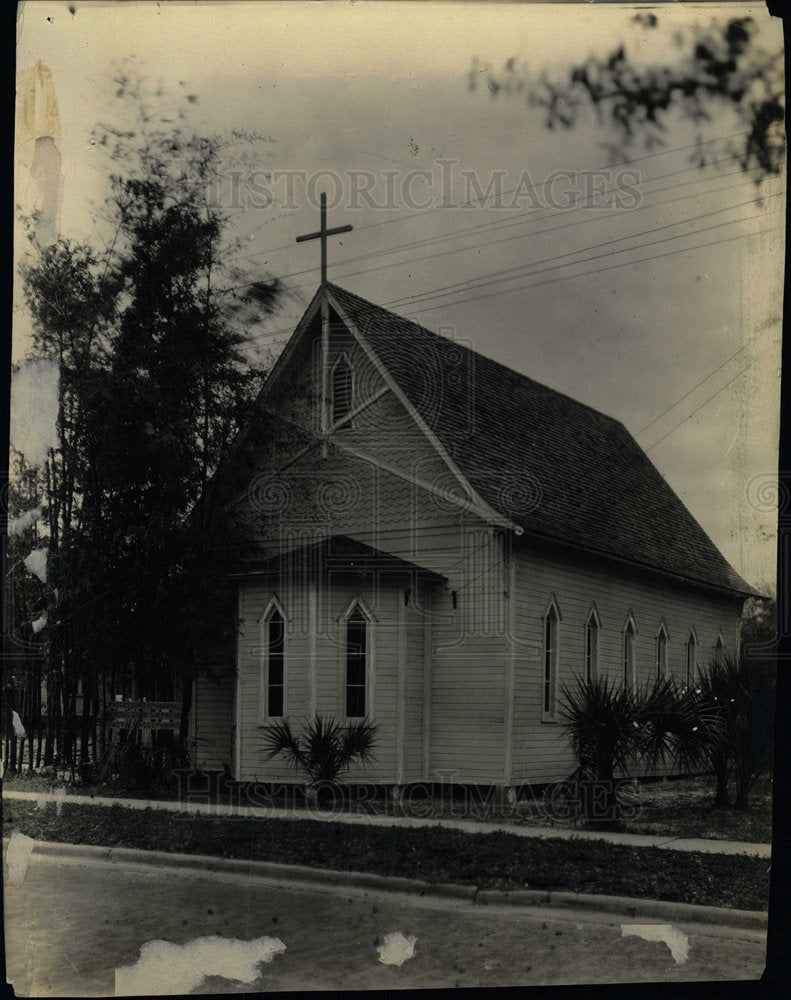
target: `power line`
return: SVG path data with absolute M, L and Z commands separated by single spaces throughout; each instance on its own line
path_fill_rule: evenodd
M 767 330 L 761 330 L 751 338 L 724 361 L 703 378 L 696 383 L 675 402 L 661 412 L 634 434 L 638 437 L 646 431 L 671 410 L 689 396 L 744 351 L 760 337 Z
M 613 209 L 606 215 L 596 215 L 566 223 L 485 242 L 486 248 L 506 242 L 525 239 L 540 235 L 594 222 L 607 222 L 623 213 L 623 209 Z M 452 254 L 480 250 L 481 244 L 475 243 L 469 246 L 459 247 L 413 257 L 405 261 L 396 261 L 344 274 L 338 275 L 337 280 L 392 268 L 410 266 L 415 263 Z M 689 193 L 675 198 L 646 203 L 628 211 L 630 215 L 643 211 L 699 196 L 695 193 Z M 529 218 L 512 221 L 486 224 L 482 227 L 470 227 L 476 230 L 490 226 L 497 226 L 498 230 L 527 225 L 531 222 L 543 221 L 547 216 Z M 710 189 L 705 194 L 720 193 L 753 182 L 747 177 L 734 184 Z M 416 246 L 447 242 L 462 237 L 457 234 L 433 238 L 419 242 Z M 692 180 L 666 186 L 650 193 L 655 194 L 693 183 L 698 183 L 699 177 Z M 353 260 L 367 260 L 400 251 L 404 248 L 398 248 L 364 256 Z M 561 210 L 561 216 L 572 215 L 587 209 L 579 207 L 571 210 Z M 282 276 L 282 280 L 314 270 L 308 269 Z M 743 171 L 738 168 L 722 176 L 743 175 Z M 300 288 L 309 286 L 312 282 L 303 282 L 291 287 Z
M 525 284 L 483 295 L 468 297 L 463 300 L 465 304 L 495 295 L 508 293 L 526 288 L 531 288 L 561 280 L 571 279 L 597 273 L 617 267 L 621 267 L 670 255 L 665 253 L 646 257 L 642 257 L 632 261 L 625 261 L 606 267 L 593 269 L 542 281 Z M 430 291 L 392 300 L 384 304 L 385 308 L 403 305 L 420 304 L 431 301 L 435 298 L 456 294 L 465 288 L 454 286 L 447 286 L 457 291 Z M 468 286 L 470 290 L 475 290 L 500 281 L 511 281 L 516 280 L 520 277 L 531 277 L 564 267 L 570 267 L 580 264 L 585 264 L 589 262 L 613 254 L 609 252 L 576 261 L 571 261 L 536 270 L 523 275 L 514 275 L 509 278 L 501 278 L 485 284 L 479 284 Z M 612 253 L 623 253 L 652 246 L 652 245 L 686 237 L 691 237 L 715 228 L 719 228 L 723 225 L 731 225 L 761 217 L 756 214 L 745 219 L 737 219 L 711 227 L 706 227 L 657 241 L 649 241 L 634 247 L 626 247 Z M 643 230 L 629 236 L 620 238 L 545 259 L 549 261 L 559 259 L 566 256 L 581 253 L 625 239 L 633 238 L 655 230 Z M 272 339 L 282 334 L 288 334 L 292 328 L 288 327 L 252 336 L 250 340 Z M 748 233 L 705 244 L 698 244 L 692 247 L 682 248 L 675 252 L 683 252 L 696 249 L 702 246 L 715 245 L 735 239 L 758 234 Z M 735 206 L 728 206 L 713 213 L 705 213 L 701 216 L 669 224 L 663 228 L 667 228 L 723 211 L 749 204 L 751 200 Z M 435 310 L 439 308 L 452 308 L 461 303 L 443 303 L 404 315 L 417 315 Z M 535 265 L 525 265 L 522 267 L 531 267 Z M 764 233 L 770 230 L 759 230 Z M 497 274 L 506 272 L 493 272 Z
M 468 298 L 456 303 L 444 303 L 408 313 L 403 315 L 419 315 L 441 308 L 451 308 L 458 305 L 466 305 L 472 302 L 498 295 L 503 295 L 527 288 L 538 287 L 542 285 L 563 281 L 603 272 L 608 270 L 636 264 L 698 249 L 713 246 L 772 231 L 775 226 L 765 229 L 707 242 L 688 247 L 610 265 L 569 275 L 564 275 L 533 283 L 518 285 L 511 288 Z M 708 230 L 704 229 L 672 238 L 697 235 Z M 719 228 L 723 225 L 731 225 L 735 223 L 750 220 L 734 220 L 734 222 L 721 224 L 707 229 Z M 561 267 L 572 266 L 577 263 L 587 263 L 587 261 L 579 261 L 557 266 Z M 650 242 L 642 245 L 643 247 L 652 245 Z M 626 250 L 639 249 L 639 248 L 626 248 Z M 609 256 L 607 253 L 599 256 Z M 666 240 L 656 242 L 668 242 Z M 386 306 L 393 304 L 388 302 Z
M 745 133 L 741 131 L 725 136 L 721 136 L 647 154 L 641 157 L 629 158 L 592 169 L 597 170 L 613 169 L 620 166 L 627 166 L 690 149 L 699 149 L 701 145 L 709 145 L 716 142 L 727 142 L 735 138 L 744 137 Z M 414 220 L 414 212 L 407 215 L 355 227 L 357 233 L 390 224 Z M 272 253 L 293 248 L 293 242 L 281 246 L 253 252 L 250 256 L 266 253 Z M 477 198 L 470 199 L 456 207 L 470 207 L 488 199 L 489 195 L 485 194 Z M 442 205 L 431 209 L 423 210 L 420 214 L 421 219 L 440 210 L 447 212 L 448 206 Z M 539 185 L 532 184 L 521 188 L 514 188 L 501 193 L 501 197 L 522 190 L 535 190 Z M 250 236 L 264 227 L 266 222 L 251 231 Z M 539 186 L 544 188 L 549 180 Z M 699 169 L 695 165 L 689 169 Z M 733 158 L 742 154 L 733 154 Z
M 415 247 L 451 241 L 473 231 L 501 229 L 543 221 L 557 209 L 547 209 L 547 215 L 535 216 L 531 212 L 519 214 L 532 217 L 515 220 L 495 220 L 446 235 L 437 235 L 393 248 L 342 261 L 341 265 L 361 261 L 366 261 Z M 407 261 L 397 261 L 339 275 L 339 280 L 394 267 L 404 267 L 413 263 L 455 253 L 471 252 L 480 249 L 479 243 L 466 247 L 455 248 L 413 258 Z M 624 210 L 614 208 L 608 216 L 595 216 L 518 235 L 487 242 L 486 247 L 513 240 L 525 238 L 597 221 L 606 221 Z M 675 199 L 665 199 L 630 209 L 630 214 L 699 195 L 691 193 Z M 649 193 L 653 194 L 699 182 L 700 178 L 664 186 Z M 693 166 L 648 179 L 647 183 L 684 173 L 698 168 Z M 306 268 L 278 276 L 284 281 L 289 278 L 312 273 L 316 268 Z M 747 178 L 740 183 L 707 190 L 706 194 L 721 192 L 751 182 Z M 562 216 L 573 215 L 586 210 L 585 205 L 561 211 Z M 721 176 L 727 177 L 745 173 L 740 167 Z M 310 281 L 291 286 L 294 290 L 312 286 Z M 713 163 L 725 162 L 736 157 L 728 156 Z M 248 283 L 232 286 L 229 290 L 245 287 Z M 615 186 L 602 194 L 611 193 L 620 189 Z
M 655 233 L 684 224 L 697 221 L 753 204 L 752 199 L 746 201 L 689 217 L 657 227 L 640 230 L 636 232 L 604 241 L 547 258 L 539 263 L 562 259 L 603 247 L 651 233 Z M 434 297 L 443 294 L 450 294 L 456 290 L 462 290 L 466 287 L 473 290 L 506 280 L 512 280 L 511 278 L 497 277 L 499 275 L 506 275 L 513 272 L 523 272 L 527 269 L 535 266 L 535 264 L 519 265 L 512 268 L 502 269 L 483 275 L 478 279 L 474 279 L 476 285 L 468 282 L 457 282 L 424 294 Z M 666 241 L 662 240 L 652 241 L 633 247 L 623 248 L 612 253 L 620 253 Z M 679 234 L 668 239 L 681 238 L 686 235 L 692 235 L 708 230 L 706 228 L 696 230 L 689 234 Z M 732 220 L 732 222 L 747 221 L 752 218 L 757 218 L 761 215 L 756 215 L 744 220 Z M 403 300 L 407 302 L 415 300 L 415 296 L 409 296 Z M 525 273 L 513 274 L 513 277 L 527 276 Z M 481 279 L 494 279 L 486 282 Z M 543 273 L 543 271 L 527 273 Z M 775 197 L 778 195 L 771 195 L 768 197 Z M 558 267 L 567 265 L 554 265 Z M 733 223 L 722 223 L 722 225 Z
M 533 221 L 539 222 L 557 212 L 557 208 L 553 206 L 544 206 L 544 215 L 537 216 L 534 209 L 519 213 L 519 218 L 491 220 L 471 227 L 464 227 L 445 235 L 438 234 L 433 236 L 407 242 L 388 249 L 345 259 L 339 262 L 339 266 L 366 261 L 374 258 L 437 243 L 448 242 L 474 232 L 508 228 L 518 225 L 527 224 Z M 641 183 L 647 184 L 700 169 L 698 165 L 692 165 L 668 172 L 646 180 Z M 282 280 L 312 273 L 316 268 L 308 267 L 281 276 Z M 737 159 L 739 154 L 731 154 L 720 159 L 710 161 L 711 166 Z M 589 210 L 586 205 L 560 210 L 563 215 Z M 271 251 L 263 250 L 232 258 L 236 260 L 245 260 Z M 616 184 L 612 187 L 599 193 L 604 196 L 621 190 Z M 421 220 L 438 209 L 432 209 L 421 213 L 416 217 Z M 376 225 L 384 225 L 384 222 L 356 228 L 356 233 Z M 694 178 L 690 181 L 682 182 L 678 186 L 699 182 L 700 178 Z M 530 185 L 534 189 L 545 186 L 552 181 L 546 181 L 541 185 Z M 671 189 L 674 185 L 669 185 L 659 191 Z M 736 172 L 745 174 L 740 167 Z M 443 210 L 447 210 L 443 205 Z

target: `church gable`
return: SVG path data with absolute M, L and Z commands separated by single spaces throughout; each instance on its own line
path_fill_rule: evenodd
M 439 510 L 444 521 L 467 517 L 483 523 L 510 524 L 477 495 L 420 421 L 416 408 L 403 394 L 376 353 L 372 352 L 357 328 L 328 303 L 325 347 L 321 305 L 315 297 L 267 382 L 257 404 L 257 423 L 272 426 L 267 440 L 254 460 L 257 484 L 250 494 L 278 490 L 276 483 L 285 478 L 292 481 L 286 492 L 292 494 L 293 480 L 309 482 L 345 480 L 349 489 L 370 498 L 371 467 L 377 470 L 378 481 L 375 503 L 397 512 L 402 524 L 433 526 Z M 399 502 L 391 508 L 390 495 L 399 493 Z M 236 505 L 243 517 L 246 503 Z M 350 485 L 357 475 L 360 481 Z
M 757 594 L 730 566 L 622 423 L 481 355 L 460 343 L 438 335 L 332 284 L 329 293 L 349 322 L 353 322 L 421 418 L 428 432 L 481 501 L 501 517 L 529 533 L 736 594 Z

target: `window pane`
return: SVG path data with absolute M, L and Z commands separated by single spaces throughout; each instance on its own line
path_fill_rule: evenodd
M 269 671 L 268 682 L 270 686 L 275 685 L 283 686 L 284 677 L 284 659 L 282 654 L 270 654 L 269 661 Z
M 277 653 L 282 654 L 284 647 L 284 623 L 282 617 L 275 611 L 269 622 L 268 635 L 269 651 L 270 655 Z
M 350 622 L 347 626 L 347 684 L 356 685 L 365 683 L 365 665 L 366 661 L 365 638 L 365 626 L 354 624 Z
M 544 653 L 544 678 L 543 709 L 545 713 L 552 714 L 554 710 L 554 677 L 556 665 L 557 627 L 557 620 L 554 609 L 550 609 L 545 620 Z
M 281 717 L 283 714 L 283 687 L 270 684 L 268 696 L 268 715 L 272 717 Z
M 284 622 L 282 617 L 276 609 L 269 620 L 267 632 L 267 716 L 278 717 L 283 715 L 284 699 Z
M 587 626 L 586 645 L 586 678 L 589 682 L 594 679 L 597 667 L 598 637 L 598 626 L 594 618 L 590 618 Z
M 693 636 L 690 636 L 687 645 L 687 650 L 686 677 L 687 683 L 691 683 L 694 678 L 695 666 L 695 641 Z
M 666 638 L 664 632 L 661 632 L 657 638 L 657 674 L 660 678 L 664 676 L 666 672 Z
M 624 683 L 628 685 L 632 684 L 633 680 L 633 649 L 634 633 L 630 622 L 624 634 Z
M 348 717 L 365 717 L 365 688 L 362 686 L 347 686 L 346 711 Z
M 357 609 L 348 619 L 346 627 L 346 714 L 350 717 L 361 717 L 365 715 L 366 689 L 366 656 L 367 622 Z

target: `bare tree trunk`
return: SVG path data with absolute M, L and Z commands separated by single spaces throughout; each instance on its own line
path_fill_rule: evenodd
M 187 750 L 187 743 L 189 735 L 190 716 L 192 708 L 192 696 L 193 686 L 191 680 L 186 677 L 182 679 L 182 700 L 179 733 L 179 754 L 185 757 Z
M 44 750 L 44 766 L 51 766 L 54 762 L 55 693 L 55 684 L 50 663 L 48 671 L 46 684 L 47 696 L 46 738 Z
M 83 682 L 83 702 L 80 729 L 80 764 L 88 763 L 89 753 L 90 724 L 91 722 L 92 708 L 93 686 L 92 681 L 86 679 Z
M 715 767 L 716 783 L 715 799 L 713 804 L 715 808 L 729 808 L 731 804 L 728 789 L 728 779 L 729 775 L 727 766 L 719 766 Z
M 100 751 L 103 759 L 107 748 L 107 696 L 108 692 L 107 687 L 107 677 L 103 676 L 101 691 L 101 717 L 100 740 Z M 113 694 L 112 687 L 109 693 Z M 112 686 L 112 674 L 110 682 Z

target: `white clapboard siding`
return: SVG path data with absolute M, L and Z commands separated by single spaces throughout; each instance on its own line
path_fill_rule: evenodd
M 405 608 L 405 672 L 404 769 L 404 781 L 408 783 L 424 780 L 425 716 L 426 708 L 424 696 L 425 690 L 425 636 L 426 616 L 420 604 L 420 596 L 413 591 L 410 595 L 410 602 Z
M 601 620 L 599 635 L 599 673 L 621 679 L 623 658 L 623 627 L 631 611 L 637 629 L 634 647 L 637 685 L 648 683 L 656 675 L 656 634 L 662 620 L 668 629 L 668 668 L 680 679 L 684 677 L 687 636 L 694 625 L 698 640 L 698 662 L 701 667 L 713 656 L 717 636 L 721 633 L 727 648 L 734 652 L 738 638 L 739 603 L 731 598 L 713 596 L 671 582 L 652 582 L 649 576 L 626 575 L 580 563 L 573 566 L 557 557 L 523 552 L 516 556 L 515 661 L 513 760 L 515 783 L 555 781 L 567 777 L 577 766 L 558 723 L 542 722 L 540 714 L 543 665 L 543 617 L 551 595 L 555 596 L 562 618 L 559 627 L 559 681 L 569 683 L 585 669 L 585 625 L 594 601 Z
M 409 578 L 391 578 L 371 592 L 366 588 L 365 579 L 349 574 L 336 574 L 328 584 L 320 582 L 317 596 L 318 622 L 310 617 L 306 589 L 299 579 L 289 581 L 289 587 L 281 587 L 283 607 L 289 619 L 286 635 L 286 713 L 293 728 L 298 732 L 310 716 L 309 675 L 311 656 L 315 655 L 315 711 L 324 717 L 345 718 L 345 653 L 343 624 L 338 621 L 355 599 L 361 599 L 375 619 L 369 627 L 369 656 L 373 657 L 374 682 L 371 718 L 377 727 L 376 759 L 368 766 L 353 766 L 347 779 L 390 784 L 397 780 L 397 702 L 399 642 L 399 628 L 406 628 L 405 650 L 414 655 L 408 664 L 405 731 L 418 734 L 422 725 L 422 704 L 415 697 L 423 688 L 422 617 L 415 614 L 400 623 L 398 606 Z M 283 782 L 305 780 L 279 757 L 269 761 L 260 751 L 263 728 L 261 713 L 261 646 L 258 623 L 279 582 L 268 579 L 266 586 L 251 581 L 242 585 L 243 620 L 239 662 L 241 693 L 241 754 L 240 779 Z M 419 744 L 411 751 L 410 768 L 417 779 L 422 749 Z
M 505 738 L 505 700 L 503 696 L 509 645 L 505 628 L 495 626 L 503 620 L 498 603 L 504 599 L 502 554 L 493 532 L 479 533 L 475 540 L 484 559 L 467 559 L 454 608 L 452 594 L 446 591 L 435 597 L 431 634 L 432 643 L 429 781 L 438 782 L 501 784 L 503 780 Z M 492 606 L 496 613 L 490 617 Z

